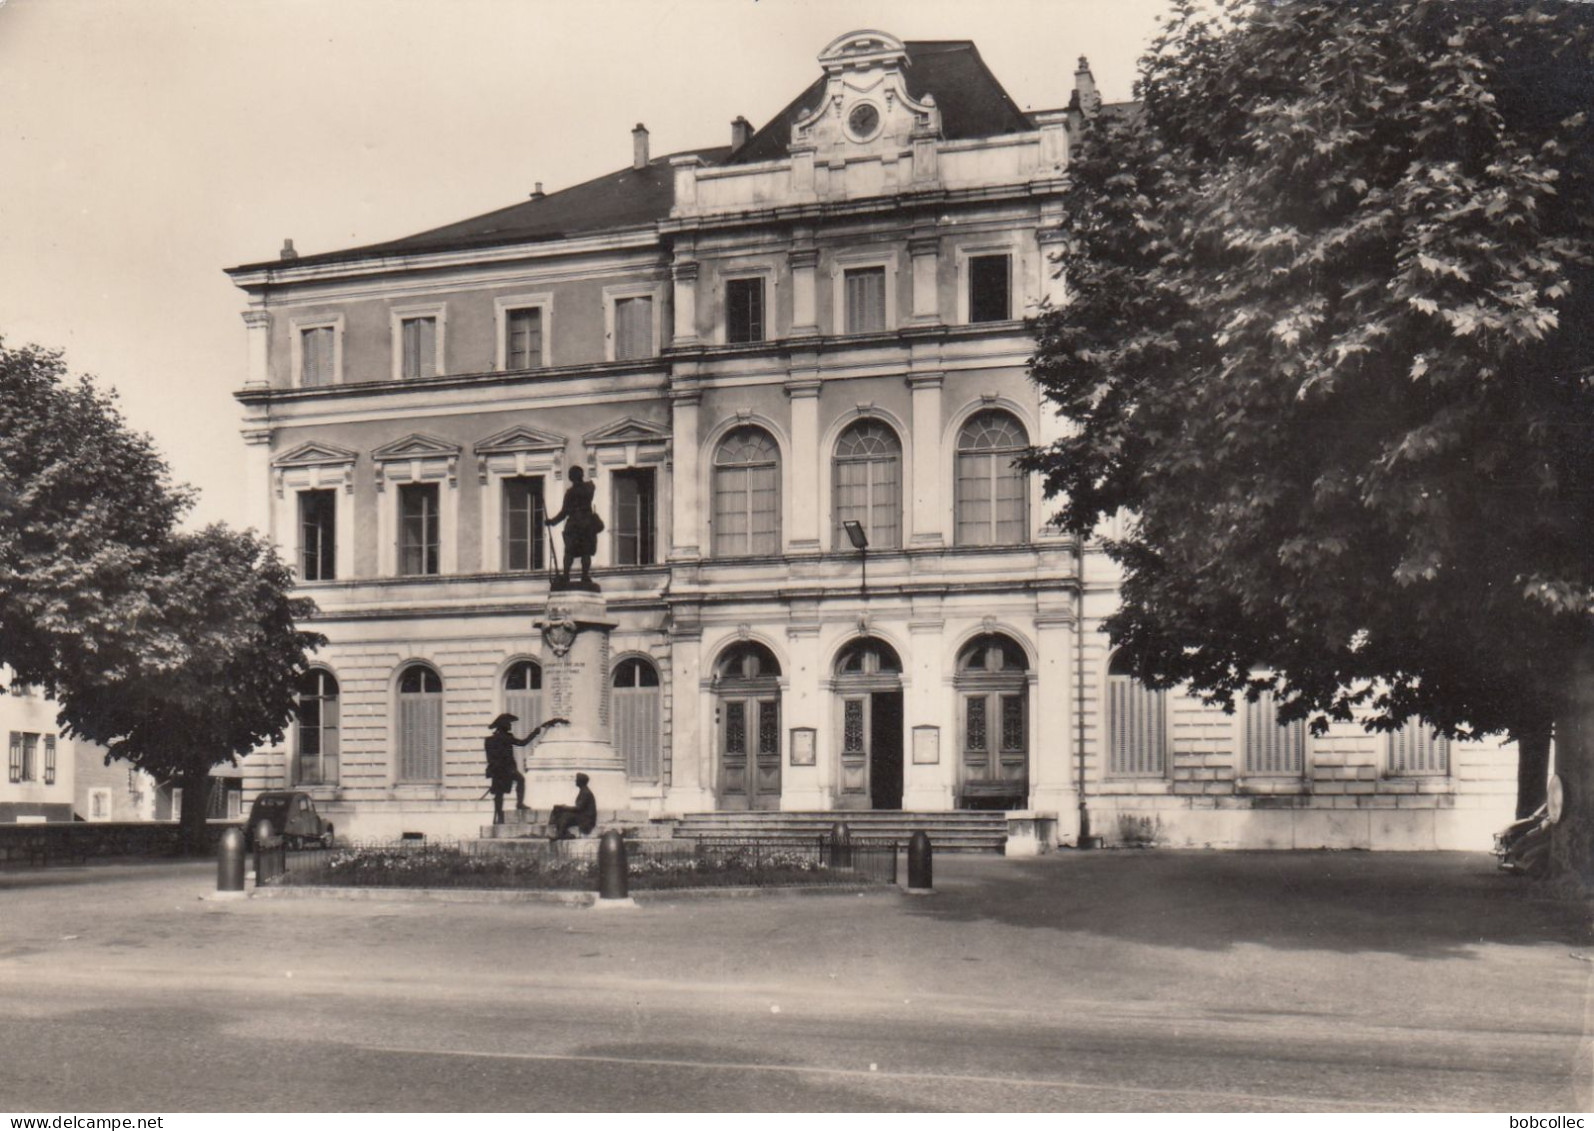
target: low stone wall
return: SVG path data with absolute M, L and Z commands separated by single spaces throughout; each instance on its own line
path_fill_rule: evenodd
M 60 822 L 34 825 L 0 825 L 0 864 L 19 863 L 46 864 L 74 863 L 97 858 L 157 858 L 179 855 L 179 825 L 175 822 Z M 235 822 L 211 822 L 207 824 L 209 851 L 213 851 L 222 832 L 229 827 L 238 827 Z

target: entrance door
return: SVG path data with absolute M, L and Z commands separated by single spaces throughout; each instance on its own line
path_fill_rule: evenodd
M 839 711 L 837 807 L 848 809 L 901 809 L 903 784 L 903 697 L 900 659 L 890 645 L 876 638 L 865 637 L 852 640 L 838 655 L 835 665 L 835 689 Z
M 896 810 L 902 808 L 903 774 L 903 695 L 901 691 L 875 692 L 871 697 L 870 792 L 872 808 L 879 810 Z
M 779 702 L 776 698 L 725 698 L 721 700 L 720 752 L 721 762 L 720 789 L 721 809 L 779 809 L 781 788 Z

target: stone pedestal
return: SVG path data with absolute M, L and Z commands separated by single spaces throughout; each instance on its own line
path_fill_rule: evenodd
M 527 763 L 528 805 L 539 810 L 573 803 L 576 793 L 575 774 L 586 773 L 600 812 L 629 808 L 629 794 L 624 762 L 611 743 L 610 633 L 616 624 L 608 619 L 606 601 L 601 592 L 569 589 L 550 593 L 542 616 L 535 622 L 542 639 L 541 657 L 545 719 L 565 718 L 570 725 L 552 728 L 536 745 Z

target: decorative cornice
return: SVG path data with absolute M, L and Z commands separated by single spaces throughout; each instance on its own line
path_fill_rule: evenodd
M 359 458 L 356 451 L 317 441 L 311 441 L 296 446 L 273 459 L 272 464 L 279 469 L 286 468 L 321 466 L 338 466 L 352 464 Z
M 532 452 L 563 451 L 569 442 L 565 436 L 524 425 L 517 425 L 493 435 L 473 445 L 473 452 L 477 455 L 509 454 L 523 451 Z

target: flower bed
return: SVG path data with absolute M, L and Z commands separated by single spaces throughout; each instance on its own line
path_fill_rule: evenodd
M 268 882 L 283 886 L 592 891 L 598 886 L 596 858 L 468 844 L 363 846 L 330 851 L 288 854 L 288 871 Z M 832 867 L 818 849 L 746 845 L 702 845 L 688 852 L 640 850 L 631 854 L 628 864 L 628 884 L 634 891 L 704 887 L 770 887 L 855 884 L 886 879 L 871 869 Z

